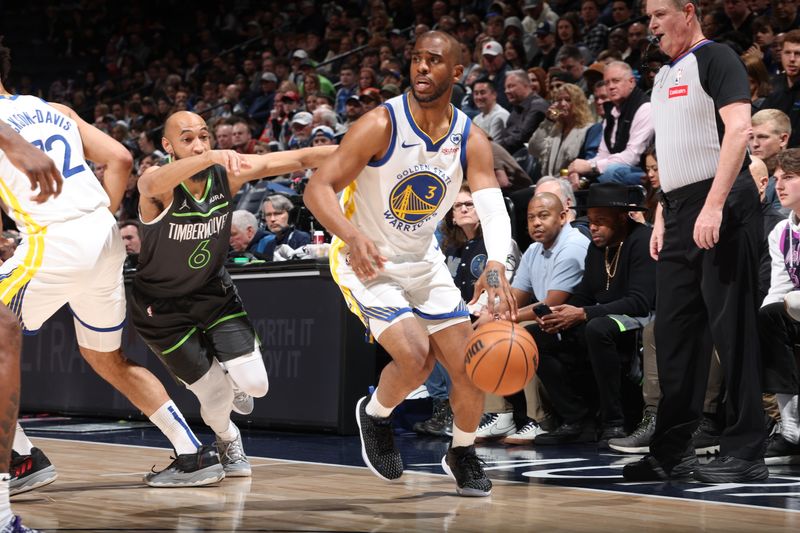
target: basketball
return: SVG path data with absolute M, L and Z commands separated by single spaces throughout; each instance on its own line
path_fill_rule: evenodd
M 471 336 L 467 344 L 465 359 L 467 374 L 477 387 L 485 392 L 503 396 L 518 392 L 532 379 L 538 366 L 538 348 L 533 338 L 523 327 L 508 321 L 493 321 L 478 328 Z

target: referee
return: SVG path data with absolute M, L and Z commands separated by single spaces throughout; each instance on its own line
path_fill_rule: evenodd
M 763 236 L 758 193 L 749 172 L 746 148 L 751 127 L 748 77 L 741 61 L 729 47 L 704 39 L 695 0 L 647 0 L 651 33 L 658 39 L 661 50 L 673 59 L 656 74 L 651 100 L 663 198 L 656 216 L 649 252 L 657 261 L 657 299 L 655 329 L 659 380 L 662 392 L 650 454 L 622 471 L 626 480 L 647 481 L 692 477 L 706 483 L 766 480 L 769 474 L 762 457 L 765 432 L 761 395 L 759 338 L 756 330 L 758 250 Z M 721 436 L 720 458 L 699 466 L 692 444 L 692 434 L 699 424 L 707 381 L 712 345 L 717 347 L 726 385 L 725 428 Z

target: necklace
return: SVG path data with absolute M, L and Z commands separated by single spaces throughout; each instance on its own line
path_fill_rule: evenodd
M 613 279 L 617 272 L 619 260 L 620 259 L 623 242 L 620 242 L 619 246 L 614 256 L 610 262 L 609 259 L 609 247 L 606 247 L 605 252 L 605 256 L 604 260 L 607 277 L 606 290 L 609 290 L 611 280 Z

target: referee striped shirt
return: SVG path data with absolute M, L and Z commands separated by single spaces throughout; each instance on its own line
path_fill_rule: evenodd
M 653 122 L 655 127 L 659 174 L 662 190 L 667 193 L 681 187 L 705 180 L 714 178 L 719 161 L 721 144 L 724 133 L 724 125 L 719 113 L 720 108 L 738 101 L 750 101 L 749 81 L 744 65 L 732 49 L 726 46 L 705 39 L 668 64 L 663 66 L 656 76 L 651 96 Z

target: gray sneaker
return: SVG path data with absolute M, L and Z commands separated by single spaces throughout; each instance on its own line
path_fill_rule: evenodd
M 198 449 L 196 453 L 178 455 L 168 467 L 160 471 L 152 471 L 144 476 L 144 482 L 148 485 L 154 487 L 190 487 L 207 485 L 218 482 L 226 476 L 221 464 L 217 451 L 210 446 L 206 445 Z
M 232 407 L 233 411 L 242 415 L 247 415 L 253 412 L 254 408 L 254 398 L 247 393 L 234 388 L 234 397 Z
M 608 444 L 609 448 L 618 452 L 635 454 L 642 453 L 649 453 L 649 449 L 650 441 L 655 431 L 656 419 L 656 414 L 651 411 L 645 411 L 642 419 L 636 429 L 630 435 L 620 438 L 612 438 L 608 440 Z
M 218 436 L 216 440 L 216 445 L 226 477 L 251 477 L 251 466 L 248 459 L 243 450 L 241 434 L 240 432 L 235 439 L 231 441 L 222 441 Z

